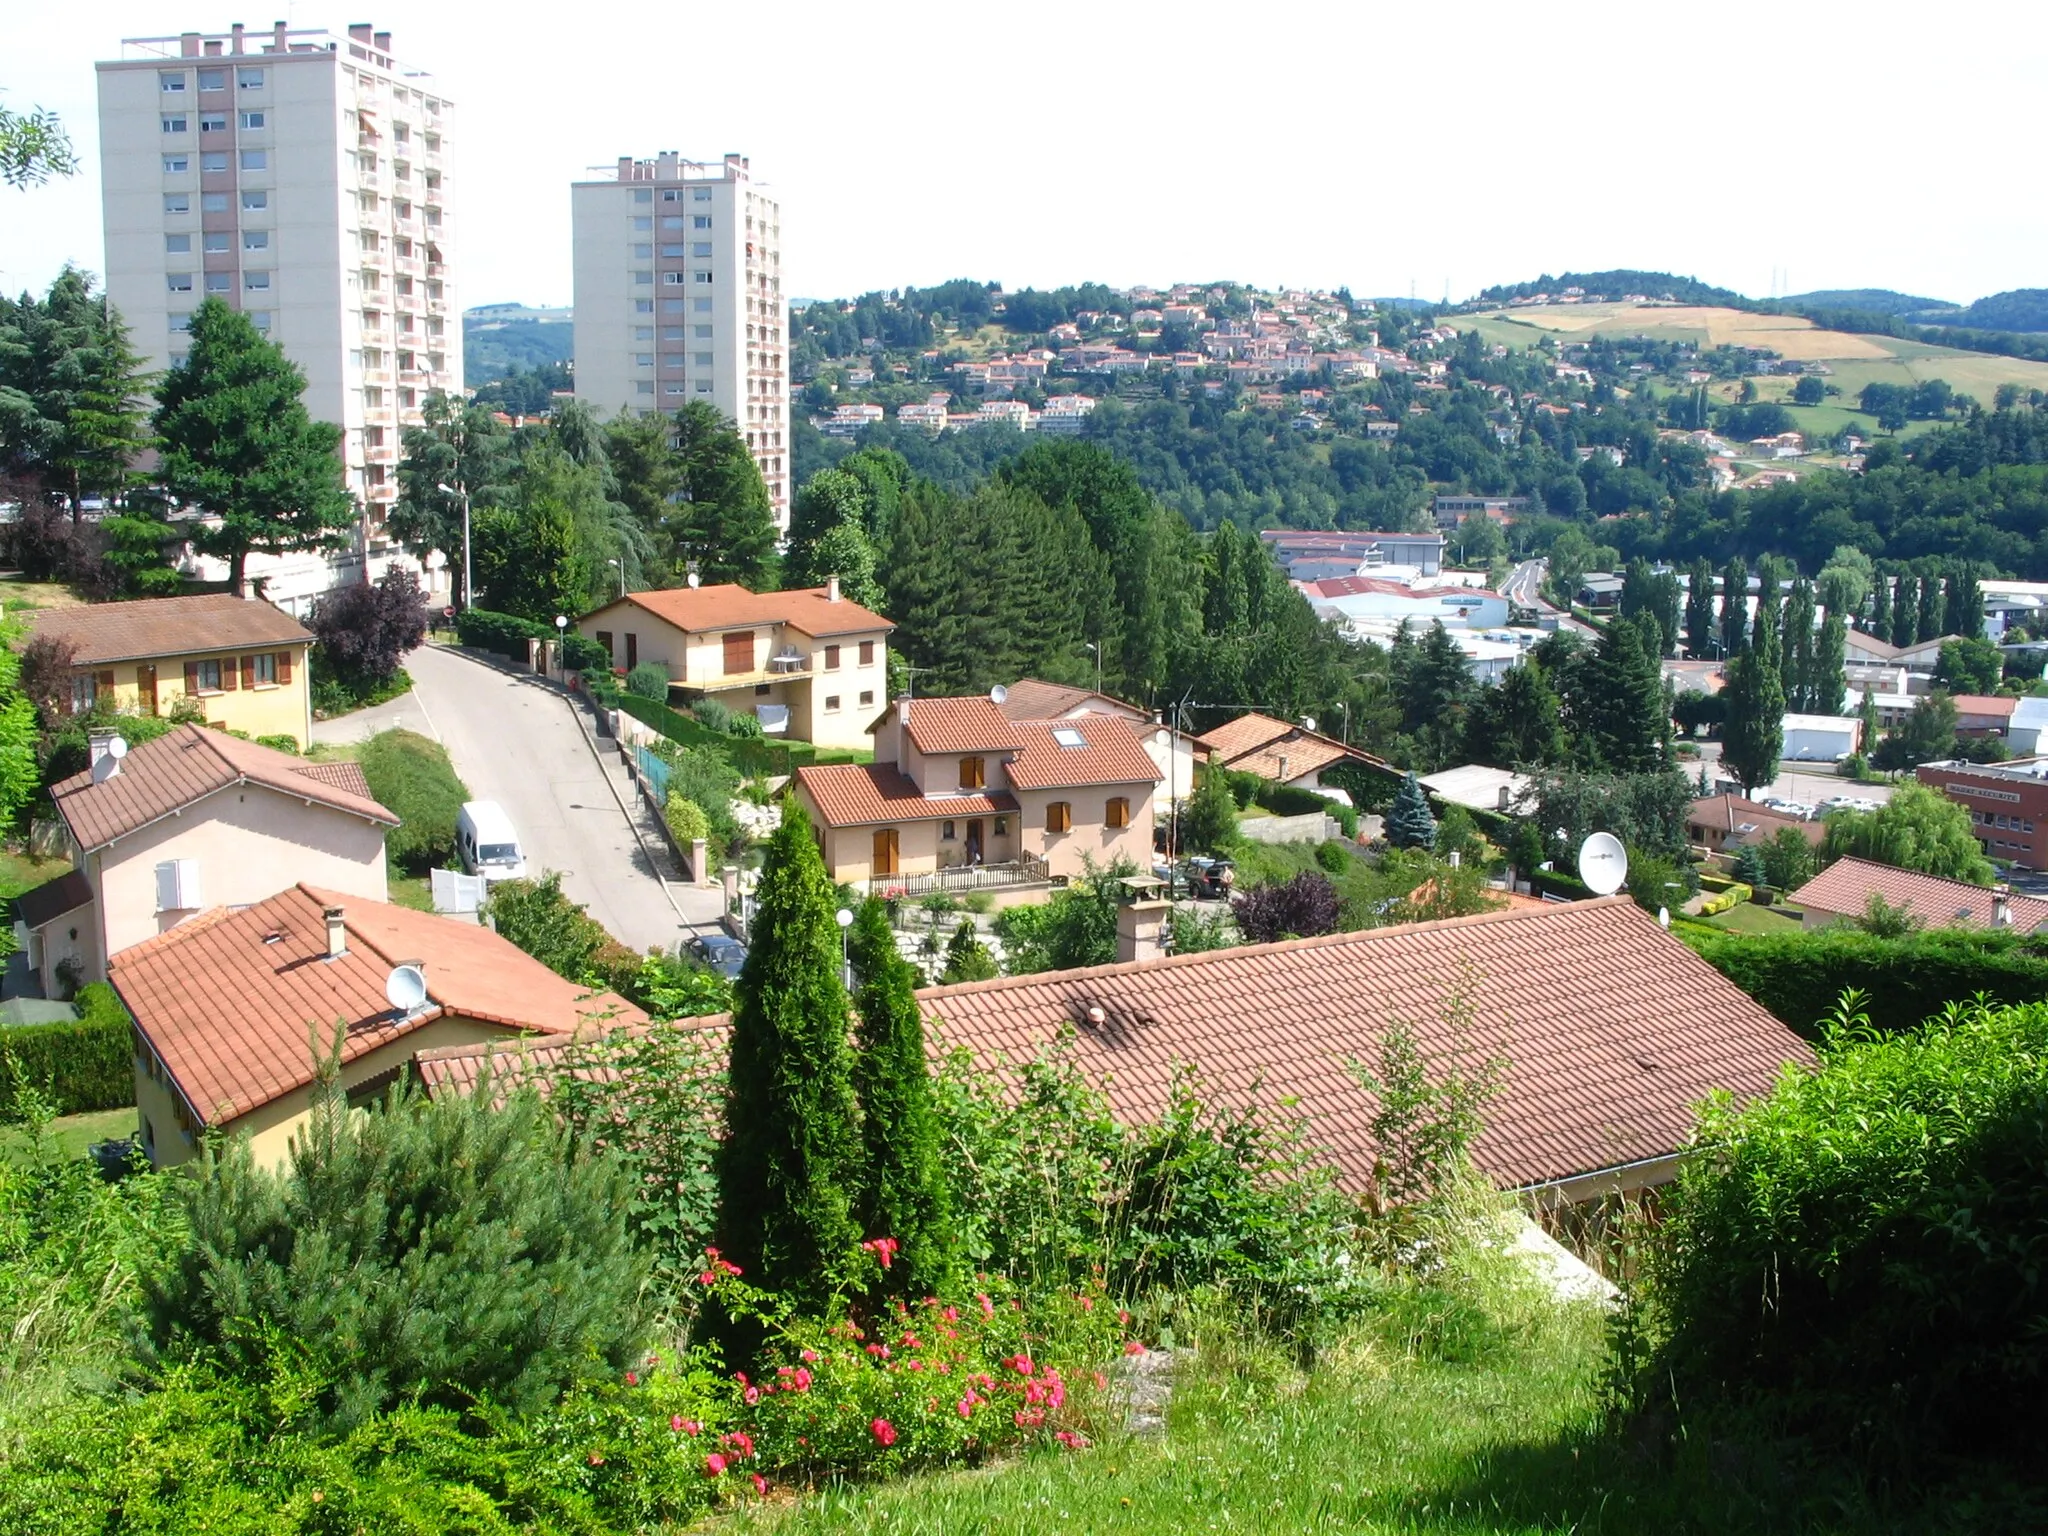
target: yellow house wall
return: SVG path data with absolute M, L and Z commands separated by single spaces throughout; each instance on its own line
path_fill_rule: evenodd
M 255 785 L 225 789 L 92 855 L 101 956 L 112 956 L 195 915 L 199 909 L 159 912 L 156 907 L 156 864 L 167 860 L 189 858 L 198 860 L 204 908 L 254 905 L 299 881 L 378 901 L 388 899 L 383 826 L 320 804 L 310 804 Z M 88 979 L 105 979 L 103 962 Z
M 417 1053 L 434 1048 L 516 1038 L 518 1032 L 468 1018 L 440 1018 L 343 1066 L 340 1080 L 346 1090 L 408 1062 Z M 311 1087 L 300 1087 L 219 1127 L 229 1136 L 248 1138 L 256 1165 L 277 1168 L 288 1159 L 291 1138 L 309 1121 L 312 1107 Z M 138 1060 L 136 1079 L 139 1113 L 151 1122 L 157 1167 L 175 1166 L 196 1156 L 197 1146 L 179 1130 L 171 1093 L 148 1075 L 142 1060 Z
M 1013 791 L 1021 807 L 1021 843 L 1025 855 L 1045 859 L 1050 875 L 1077 878 L 1085 872 L 1084 858 L 1100 868 L 1120 858 L 1128 859 L 1141 872 L 1149 871 L 1153 855 L 1152 784 L 1142 783 L 1049 790 Z M 1064 800 L 1071 806 L 1071 830 L 1063 835 L 1046 832 L 1046 810 L 1052 802 Z M 1114 830 L 1105 824 L 1107 800 L 1118 795 L 1130 800 L 1130 826 Z
M 112 707 L 123 713 L 148 713 L 140 687 L 139 670 L 153 664 L 157 673 L 156 713 L 168 715 L 186 696 L 184 668 L 187 661 L 220 660 L 224 672 L 231 661 L 238 667 L 236 689 L 209 691 L 192 696 L 206 723 L 252 736 L 289 736 L 301 750 L 310 742 L 310 699 L 306 644 L 267 646 L 261 654 L 291 654 L 290 681 L 248 689 L 239 686 L 239 657 L 259 652 L 222 653 L 208 652 L 159 657 L 148 663 L 127 662 L 75 669 L 76 675 L 114 673 Z
M 835 883 L 863 882 L 875 878 L 872 863 L 874 826 L 825 828 L 822 854 Z M 898 876 L 931 873 L 939 867 L 938 822 L 921 820 L 898 823 Z M 814 805 L 799 794 L 815 829 L 822 823 Z

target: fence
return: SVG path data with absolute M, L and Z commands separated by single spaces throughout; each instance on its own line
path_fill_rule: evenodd
M 666 806 L 671 772 L 670 765 L 654 754 L 648 747 L 641 745 L 634 749 L 638 765 L 647 782 L 658 805 Z
M 1049 868 L 1044 860 L 1026 858 L 1006 863 L 957 866 L 920 874 L 897 876 L 879 876 L 870 881 L 871 887 L 900 892 L 907 899 L 940 892 L 951 894 L 981 890 L 993 890 L 1049 882 Z
M 656 701 L 626 693 L 618 701 L 618 708 L 684 747 L 710 747 L 726 756 L 741 773 L 751 777 L 785 775 L 815 759 L 815 749 L 808 743 L 774 743 L 755 738 L 739 738 L 708 727 Z

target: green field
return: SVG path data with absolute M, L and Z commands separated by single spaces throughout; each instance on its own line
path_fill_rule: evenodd
M 1698 919 L 1701 923 L 1725 932 L 1749 934 L 1783 934 L 1803 931 L 1803 924 L 1778 907 L 1765 907 L 1744 900 L 1723 913 Z

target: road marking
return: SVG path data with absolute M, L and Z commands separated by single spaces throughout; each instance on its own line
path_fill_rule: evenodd
M 423 717 L 426 721 L 434 740 L 439 744 L 445 744 L 426 706 L 423 698 L 416 687 L 411 691 L 410 696 L 418 706 Z

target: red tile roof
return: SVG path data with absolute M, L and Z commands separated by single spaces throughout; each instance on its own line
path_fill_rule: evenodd
M 442 1017 L 468 1018 L 512 1030 L 567 1034 L 609 1018 L 637 1024 L 644 1012 L 611 994 L 590 995 L 487 929 L 465 922 L 299 884 L 246 910 L 217 908 L 113 956 L 109 977 L 201 1124 L 224 1124 L 313 1080 L 311 1029 L 325 1049 L 337 1020 L 347 1025 L 341 1060 L 353 1061 Z M 430 1006 L 409 1018 L 396 1018 L 385 996 L 386 977 L 400 963 L 424 964 Z M 343 906 L 348 950 L 329 960 L 323 911 L 327 906 Z
M 311 764 L 286 752 L 189 723 L 128 752 L 117 774 L 94 784 L 89 770 L 61 781 L 51 789 L 55 807 L 82 848 L 100 848 L 225 789 L 254 784 L 293 798 L 308 800 L 388 826 L 397 826 L 398 818 L 372 798 L 356 764 Z
M 1248 713 L 1196 738 L 1198 744 L 1217 754 L 1225 767 L 1276 781 L 1283 781 L 1280 758 L 1286 757 L 1284 782 L 1291 782 L 1345 759 L 1392 771 L 1382 760 L 1321 734 L 1257 713 Z
M 1013 721 L 1057 719 L 1083 706 L 1093 706 L 1095 712 L 1122 714 L 1134 719 L 1146 719 L 1146 712 L 1140 707 L 1096 690 L 1050 683 L 1030 678 L 1021 678 L 1006 687 L 1006 697 L 998 706 L 1006 717 Z
M 1018 804 L 1008 792 L 972 792 L 927 797 L 912 779 L 890 764 L 836 764 L 800 767 L 796 772 L 796 783 L 827 824 L 834 827 L 893 823 L 911 820 L 1016 813 Z
M 907 735 L 921 754 L 1004 753 L 1018 747 L 1021 738 L 1018 729 L 988 697 L 975 696 L 960 698 L 922 698 L 897 700 L 892 706 L 902 720 Z
M 570 1069 L 571 1053 L 589 1036 L 519 1036 L 503 1040 L 439 1047 L 417 1053 L 413 1061 L 428 1096 L 468 1096 L 476 1091 L 487 1061 L 491 1067 L 492 1101 L 502 1103 L 514 1090 L 531 1084 L 544 1098 L 561 1072 L 572 1069 L 578 1078 L 593 1081 L 618 1081 L 622 1075 L 611 1059 L 586 1057 Z M 700 1037 L 707 1056 L 723 1071 L 728 1048 L 729 1016 L 718 1015 L 623 1027 L 619 1032 L 635 1038 L 650 1030 L 673 1029 Z
M 1017 789 L 1030 790 L 1109 784 L 1156 784 L 1162 777 L 1130 722 L 1113 715 L 1092 715 L 1053 721 L 1021 721 L 1013 726 L 1021 741 L 1017 753 L 1004 768 L 1010 784 Z M 1080 738 L 1072 746 L 1058 739 L 1061 735 Z
M 31 636 L 68 640 L 76 647 L 74 663 L 80 666 L 164 656 L 219 653 L 310 643 L 314 636 L 297 621 L 269 603 L 220 593 L 88 605 L 36 611 L 29 616 Z
M 1786 898 L 1793 903 L 1813 911 L 1853 918 L 1865 915 L 1871 893 L 1879 893 L 1890 906 L 1908 907 L 1930 927 L 1992 925 L 1994 889 L 1941 878 L 1851 857 L 1838 860 Z M 2017 894 L 2010 896 L 2011 928 L 2030 934 L 2048 924 L 2048 900 Z
M 695 588 L 685 587 L 637 592 L 585 615 L 579 622 L 592 620 L 623 604 L 644 610 L 682 630 L 694 633 L 786 623 L 813 637 L 894 629 L 893 623 L 847 598 L 830 600 L 824 587 L 757 594 L 733 582 Z
M 1285 735 L 1295 728 L 1291 724 L 1253 711 L 1227 722 L 1196 738 L 1198 744 L 1221 756 L 1226 765 L 1233 760 Z
M 1969 694 L 1957 694 L 1952 696 L 1952 702 L 1959 714 L 2008 718 L 2012 715 L 2018 702 L 2017 697 L 2000 695 L 1992 696 Z
M 1071 1028 L 1079 1067 L 1107 1078 L 1112 1108 L 1125 1121 L 1153 1119 L 1165 1110 L 1181 1063 L 1197 1069 L 1208 1094 L 1224 1102 L 1291 1100 L 1309 1119 L 1308 1135 L 1331 1153 L 1345 1188 L 1366 1190 L 1377 1153 L 1368 1127 L 1374 1104 L 1345 1063 L 1372 1059 L 1380 1032 L 1395 1019 L 1408 1020 L 1428 1054 L 1504 1055 L 1510 1066 L 1473 1151 L 1478 1166 L 1504 1188 L 1536 1185 L 1671 1154 L 1686 1145 L 1696 1103 L 1717 1087 L 1745 1097 L 1767 1092 L 1786 1063 L 1811 1064 L 1811 1048 L 1626 898 L 1619 897 L 1084 970 L 930 989 L 919 994 L 936 1050 L 965 1046 L 986 1064 L 1021 1064 Z M 1462 972 L 1469 976 L 1474 1034 L 1461 1045 L 1442 1015 L 1445 990 Z
M 1826 831 L 1822 823 L 1781 814 L 1737 795 L 1723 794 L 1694 800 L 1688 808 L 1687 827 L 1716 831 L 1722 834 L 1723 841 L 1740 846 L 1772 839 L 1781 829 L 1792 828 L 1817 847 Z

